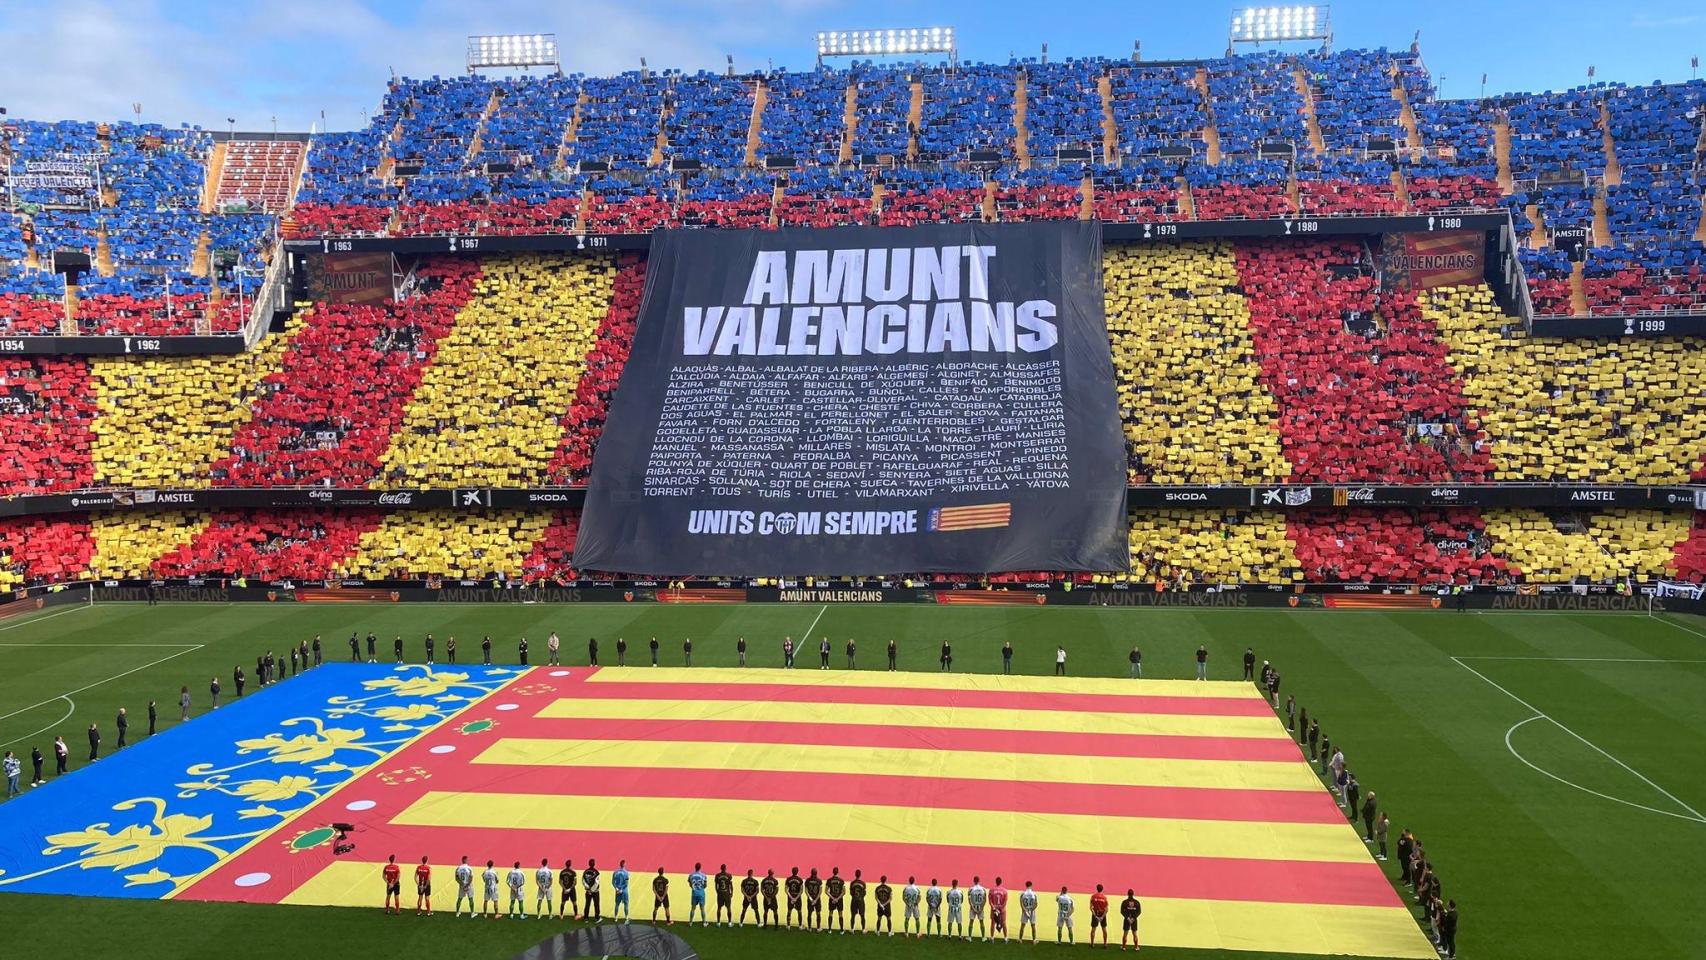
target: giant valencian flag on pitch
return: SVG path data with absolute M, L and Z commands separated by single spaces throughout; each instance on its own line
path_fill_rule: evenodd
M 7 806 L 9 829 L 0 841 L 0 890 L 377 907 L 383 860 L 431 858 L 441 910 L 455 897 L 450 872 L 462 857 L 501 865 L 598 861 L 608 912 L 610 871 L 624 858 L 635 875 L 633 913 L 650 915 L 646 876 L 662 866 L 680 882 L 695 861 L 785 875 L 793 865 L 903 884 L 906 875 L 1021 887 L 1027 878 L 1048 893 L 1065 886 L 1082 901 L 1097 883 L 1142 897 L 1145 945 L 1421 958 L 1433 955 L 1408 911 L 1265 702 L 1250 684 L 777 670 L 391 668 L 328 666 L 135 746 Z M 353 851 L 335 852 L 332 823 L 354 823 Z

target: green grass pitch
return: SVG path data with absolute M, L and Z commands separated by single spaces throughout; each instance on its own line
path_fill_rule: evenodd
M 175 724 L 177 690 L 188 683 L 200 713 L 215 673 L 228 686 L 233 665 L 252 672 L 255 655 L 321 633 L 329 660 L 347 660 L 349 632 L 377 632 L 383 659 L 395 633 L 405 637 L 409 659 L 420 659 L 422 635 L 457 636 L 462 658 L 477 657 L 480 635 L 493 635 L 495 660 L 513 663 L 517 635 L 531 638 L 534 664 L 543 662 L 545 634 L 561 633 L 565 663 L 585 663 L 587 636 L 599 636 L 604 662 L 614 662 L 614 637 L 627 636 L 631 663 L 646 657 L 646 640 L 659 636 L 666 664 L 679 664 L 681 637 L 695 639 L 695 665 L 733 665 L 735 636 L 748 637 L 753 667 L 779 667 L 781 637 L 830 637 L 837 652 L 849 636 L 859 639 L 861 669 L 881 668 L 886 639 L 898 638 L 903 669 L 933 669 L 941 639 L 954 641 L 956 669 L 998 671 L 1000 643 L 1013 640 L 1016 672 L 1049 674 L 1056 641 L 1066 644 L 1072 673 L 1125 676 L 1130 644 L 1141 643 L 1148 677 L 1192 677 L 1196 645 L 1208 645 L 1212 677 L 1236 677 L 1245 645 L 1280 668 L 1284 685 L 1342 747 L 1365 788 L 1377 790 L 1396 827 L 1412 827 L 1424 841 L 1461 910 L 1460 956 L 1521 960 L 1573 957 L 1682 958 L 1706 953 L 1706 911 L 1701 911 L 1697 879 L 1706 832 L 1706 624 L 1692 618 L 1602 614 L 1013 608 L 599 605 L 112 605 L 56 608 L 0 622 L 0 742 L 23 755 L 63 731 L 77 761 L 83 729 L 98 722 L 112 745 L 112 718 L 121 704 L 139 721 L 149 697 L 160 701 L 163 725 Z M 241 956 L 246 960 L 312 957 L 506 958 L 545 937 L 544 925 L 387 917 L 372 911 L 0 895 L 0 956 L 119 956 L 132 960 Z M 754 956 L 819 958 L 1053 956 L 1039 948 L 678 927 L 708 960 Z M 1144 954 L 1185 959 L 1279 957 L 1151 948 Z

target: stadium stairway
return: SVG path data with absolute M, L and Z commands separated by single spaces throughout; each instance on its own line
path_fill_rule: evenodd
M 908 125 L 909 133 L 906 157 L 909 161 L 917 159 L 918 150 L 918 132 L 921 128 L 924 97 L 923 81 L 914 79 L 910 84 L 910 99 L 908 111 Z
M 1406 148 L 1415 153 L 1422 150 L 1424 145 L 1414 109 L 1395 64 L 1392 71 L 1392 96 L 1400 103 L 1399 122 L 1405 133 Z
M 857 83 L 850 73 L 844 96 L 843 131 L 841 146 L 838 159 L 844 164 L 853 158 L 853 145 L 858 123 L 858 110 Z
M 1097 77 L 1097 90 L 1101 105 L 1101 115 L 1100 128 L 1102 132 L 1102 141 L 1104 162 L 1112 162 L 1112 158 L 1120 157 L 1120 147 L 1113 106 L 1111 78 L 1104 72 Z
M 586 99 L 586 95 L 582 93 L 577 96 L 575 105 L 559 141 L 552 165 L 554 169 L 561 170 L 566 167 L 566 158 L 570 149 L 576 141 Z
M 1326 154 L 1326 147 L 1315 104 L 1315 90 L 1301 64 L 1295 64 L 1292 69 L 1295 85 L 1303 104 L 1303 112 L 1311 150 L 1318 156 Z
M 1622 169 L 1616 154 L 1616 148 L 1608 102 L 1602 100 L 1599 105 L 1600 124 L 1605 162 L 1603 173 L 1603 184 L 1597 192 L 1598 196 L 1603 196 L 1604 188 L 1621 185 L 1622 181 Z M 1608 237 L 1608 234 L 1600 234 Z
M 763 115 L 768 99 L 768 85 L 761 79 L 753 84 L 753 102 L 747 129 L 743 161 L 748 166 L 756 166 L 760 162 L 758 152 L 760 147 Z
M 1201 98 L 1201 108 L 1206 121 L 1202 135 L 1205 143 L 1206 162 L 1212 166 L 1218 165 L 1222 158 L 1222 145 L 1212 97 L 1210 91 L 1207 68 L 1198 66 L 1193 83 Z
M 1511 153 L 1512 141 L 1509 120 L 1500 119 L 1493 123 L 1495 161 L 1496 165 L 1496 179 L 1501 191 L 1506 195 L 1511 194 L 1514 182 L 1511 165 Z M 1530 220 L 1534 215 L 1530 213 Z
M 201 192 L 200 209 L 203 214 L 212 214 L 218 207 L 218 196 L 222 182 L 222 173 L 229 146 L 228 141 L 221 141 L 214 144 L 208 155 L 204 180 Z
M 1014 156 L 1019 170 L 1030 170 L 1031 162 L 1028 143 L 1029 136 L 1026 124 L 1028 105 L 1027 74 L 1023 71 L 1016 71 L 1015 75 L 1012 120 L 1014 130 L 1013 145 Z
M 1576 316 L 1586 316 L 1589 312 L 1589 305 L 1585 287 L 1585 264 L 1581 260 L 1571 263 L 1571 271 L 1568 279 L 1572 314 Z

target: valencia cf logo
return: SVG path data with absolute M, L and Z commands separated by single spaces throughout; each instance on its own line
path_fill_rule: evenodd
M 1289 606 L 1293 607 L 1295 608 L 1298 604 L 1298 600 L 1297 596 L 1287 597 Z
M 628 591 L 624 591 L 623 596 L 625 601 L 629 602 L 633 601 L 634 597 L 634 592 L 630 590 Z

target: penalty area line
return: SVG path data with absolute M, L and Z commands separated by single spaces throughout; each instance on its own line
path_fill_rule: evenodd
M 0 716 L 1 721 L 62 699 L 68 699 L 73 695 L 158 665 L 180 656 L 204 648 L 204 644 L 186 645 L 183 649 L 140 666 L 85 685 L 12 712 Z
M 93 608 L 91 604 L 77 604 L 64 609 L 15 623 L 0 626 L 0 631 L 6 631 L 43 622 L 52 618 L 85 609 Z
M 1588 747 L 1611 761 L 1655 790 L 1687 812 L 1692 817 L 1682 817 L 1676 813 L 1670 815 L 1706 824 L 1706 816 L 1620 759 L 1595 744 L 1471 666 L 1460 657 L 1452 656 L 1451 660 L 1460 666 L 1532 712 L 1535 716 L 1519 723 L 1508 730 L 1506 736 L 1506 744 L 1511 753 L 1524 763 L 1562 782 L 1568 782 L 1537 767 L 1522 757 L 1510 746 L 1509 737 L 1519 727 L 1535 719 L 1544 719 Z M 1639 803 L 1629 805 L 1640 807 Z

